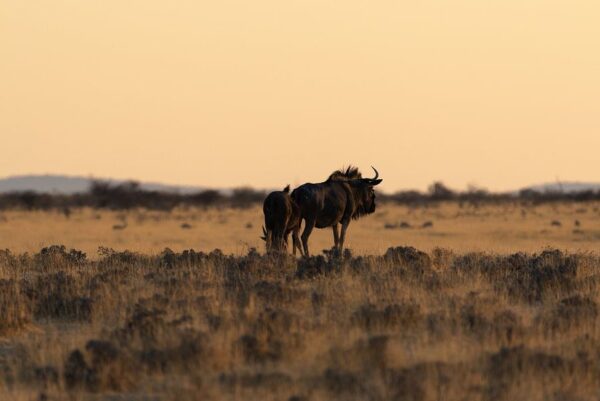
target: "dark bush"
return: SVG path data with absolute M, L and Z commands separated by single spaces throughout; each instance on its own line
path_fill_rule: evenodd
M 0 336 L 4 335 L 22 328 L 24 326 L 31 321 L 32 316 L 29 303 L 25 297 L 23 297 L 15 280 L 13 279 L 8 280 L 4 279 L 0 279 Z
M 55 319 L 78 320 L 88 321 L 92 319 L 93 305 L 94 303 L 92 299 L 81 295 L 80 287 L 76 280 L 71 276 L 63 271 L 56 273 L 52 273 L 45 276 L 39 276 L 30 281 L 23 281 L 21 285 L 22 290 L 31 301 L 33 305 L 33 310 L 34 316 L 38 319 Z

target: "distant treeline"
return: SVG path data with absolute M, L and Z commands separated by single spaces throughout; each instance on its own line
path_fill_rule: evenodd
M 71 208 L 86 207 L 116 210 L 143 208 L 155 210 L 171 210 L 176 207 L 181 206 L 211 207 L 215 206 L 241 208 L 249 207 L 262 202 L 266 196 L 266 192 L 249 188 L 241 188 L 235 189 L 228 195 L 216 190 L 206 190 L 190 194 L 185 194 L 163 191 L 146 190 L 141 188 L 138 182 L 128 182 L 120 184 L 112 184 L 102 181 L 93 181 L 88 192 L 68 195 L 41 193 L 31 191 L 0 194 L 0 210 L 11 209 L 43 210 L 58 209 L 66 210 Z
M 526 189 L 516 192 L 497 193 L 491 192 L 481 188 L 470 188 L 466 191 L 456 191 L 449 188 L 441 182 L 435 182 L 429 186 L 427 193 L 413 190 L 405 191 L 400 191 L 393 194 L 383 194 L 379 197 L 385 200 L 403 204 L 425 204 L 433 202 L 446 201 L 455 201 L 476 204 L 482 203 L 519 202 L 534 204 L 565 201 L 580 202 L 600 200 L 600 190 L 570 191 L 538 191 L 531 189 Z
M 38 210 L 68 210 L 72 208 L 85 207 L 118 210 L 141 208 L 156 210 L 171 210 L 176 207 L 186 206 L 191 207 L 222 207 L 245 208 L 262 203 L 266 195 L 266 191 L 249 188 L 238 188 L 227 194 L 216 190 L 206 190 L 190 194 L 184 194 L 142 189 L 138 183 L 132 182 L 113 184 L 101 181 L 93 181 L 88 192 L 69 195 L 38 193 L 30 191 L 0 194 L 0 210 L 15 209 Z M 442 201 L 454 201 L 472 204 L 511 202 L 521 202 L 535 204 L 550 202 L 569 201 L 581 202 L 586 201 L 600 201 L 600 190 L 590 190 L 575 192 L 541 192 L 528 189 L 515 193 L 493 193 L 483 189 L 473 188 L 466 191 L 454 191 L 440 182 L 434 182 L 426 192 L 414 191 L 400 191 L 393 194 L 378 193 L 378 199 L 384 202 L 413 205 L 425 205 Z

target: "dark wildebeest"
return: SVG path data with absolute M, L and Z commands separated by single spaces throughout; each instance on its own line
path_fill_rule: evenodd
M 261 237 L 266 243 L 267 252 L 276 251 L 284 251 L 287 247 L 288 239 L 290 232 L 293 232 L 293 254 L 296 255 L 296 247 L 302 252 L 298 235 L 300 224 L 299 208 L 292 199 L 289 194 L 290 188 L 288 184 L 283 191 L 275 191 L 270 193 L 266 198 L 263 205 L 263 209 L 265 220 L 265 224 L 263 227 L 263 237 Z
M 382 181 L 376 169 L 372 167 L 375 172 L 375 178 L 362 178 L 361 174 L 357 168 L 349 166 L 345 171 L 341 170 L 333 172 L 325 182 L 315 184 L 309 183 L 300 186 L 292 192 L 291 197 L 300 209 L 300 218 L 305 220 L 305 227 L 301 237 L 305 255 L 309 256 L 308 239 L 314 227 L 320 228 L 333 227 L 334 245 L 342 254 L 346 231 L 351 219 L 355 219 L 375 211 L 375 194 L 373 188 Z M 341 222 L 341 236 L 338 232 L 338 226 Z

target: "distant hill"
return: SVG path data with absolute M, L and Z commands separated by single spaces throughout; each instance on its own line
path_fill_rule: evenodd
M 530 186 L 522 189 L 527 190 L 532 190 L 543 193 L 550 192 L 564 192 L 568 193 L 577 192 L 587 191 L 591 190 L 596 191 L 600 190 L 600 182 L 563 182 L 559 183 L 548 183 Z
M 14 176 L 0 179 L 0 193 L 20 191 L 33 191 L 39 193 L 46 193 L 69 194 L 87 192 L 92 181 L 99 178 L 93 178 L 78 176 L 52 175 L 24 175 L 22 176 Z M 203 187 L 167 185 L 158 183 L 144 182 L 140 182 L 141 189 L 181 193 L 182 194 L 192 193 L 208 189 Z M 99 179 L 113 184 L 119 184 L 129 181 L 127 180 Z
M 39 193 L 74 194 L 88 191 L 90 185 L 93 180 L 99 180 L 111 183 L 113 185 L 127 182 L 128 180 L 105 179 L 92 177 L 57 175 L 24 175 L 20 176 L 13 176 L 0 179 L 0 194 L 3 193 L 19 191 L 31 191 Z M 561 183 L 546 183 L 522 188 L 544 193 L 547 192 L 576 192 L 588 190 L 592 190 L 596 191 L 600 190 L 600 182 L 565 182 Z M 210 188 L 195 186 L 181 186 L 149 182 L 139 182 L 142 189 L 187 194 L 193 193 L 205 190 Z M 224 194 L 230 194 L 232 189 L 219 189 Z

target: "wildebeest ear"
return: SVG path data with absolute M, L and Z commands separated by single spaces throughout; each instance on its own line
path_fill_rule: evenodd
M 377 179 L 375 180 L 371 180 L 370 185 L 375 186 L 381 183 L 382 181 L 382 179 Z

